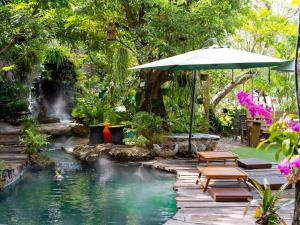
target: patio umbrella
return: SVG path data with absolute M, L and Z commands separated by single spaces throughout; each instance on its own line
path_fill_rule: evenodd
M 285 72 L 294 72 L 295 70 L 295 62 L 293 59 L 292 61 L 288 61 L 279 66 L 277 66 L 271 69 L 274 70 Z
M 196 71 L 201 70 L 224 69 L 245 69 L 250 68 L 269 67 L 278 66 L 287 61 L 285 60 L 271 57 L 258 54 L 235 49 L 213 45 L 212 47 L 205 49 L 201 49 L 192 51 L 182 54 L 137 66 L 131 68 L 131 69 L 158 70 L 176 71 L 187 70 L 195 70 L 194 76 L 192 96 L 191 113 L 190 118 L 189 141 L 189 151 L 191 151 L 191 147 L 192 129 L 194 110 L 195 98 L 195 89 L 197 73 Z

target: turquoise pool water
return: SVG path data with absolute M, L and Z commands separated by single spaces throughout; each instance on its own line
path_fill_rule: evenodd
M 105 159 L 101 159 L 91 168 L 87 168 L 74 171 L 70 170 L 65 170 L 64 175 L 65 179 L 60 182 L 53 180 L 54 171 L 26 172 L 21 180 L 15 185 L 0 193 L 0 224 L 17 225 L 75 225 L 79 224 L 90 225 L 94 224 L 105 225 L 157 225 L 162 224 L 174 215 L 176 211 L 175 195 L 171 187 L 175 181 L 175 176 L 170 174 L 160 172 L 155 170 L 134 166 L 118 164 Z M 67 162 L 73 161 L 68 157 L 64 157 Z

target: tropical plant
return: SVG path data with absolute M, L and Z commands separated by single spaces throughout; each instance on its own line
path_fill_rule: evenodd
M 249 185 L 253 186 L 257 191 L 259 194 L 261 199 L 259 200 L 254 200 L 250 201 L 244 212 L 244 217 L 250 207 L 250 205 L 258 204 L 257 208 L 256 206 L 255 213 L 256 223 L 260 225 L 277 225 L 281 224 L 286 225 L 286 223 L 283 218 L 282 219 L 278 213 L 278 210 L 288 205 L 293 203 L 293 200 L 289 199 L 290 200 L 285 200 L 280 197 L 285 189 L 291 184 L 287 183 L 281 186 L 279 190 L 274 193 L 273 194 L 270 186 L 267 180 L 264 180 L 264 188 L 262 188 L 254 179 L 253 182 L 254 186 L 250 184 Z
M 153 143 L 154 144 L 161 144 L 165 137 L 166 133 L 163 128 L 163 120 L 161 117 L 154 115 L 156 114 L 145 112 L 138 112 L 133 118 L 131 122 L 132 127 L 135 131 L 137 135 L 137 140 L 135 141 L 140 141 L 145 143 L 145 144 L 148 148 L 152 148 Z
M 25 153 L 29 154 L 30 155 L 36 155 L 39 149 L 48 145 L 50 136 L 46 134 L 42 134 L 40 131 L 40 127 L 38 121 L 30 117 L 29 117 L 23 120 L 20 135 L 20 143 L 25 146 Z
M 82 120 L 85 124 L 90 125 L 94 125 L 105 122 L 104 121 L 104 114 L 106 105 L 104 101 L 106 101 L 98 96 L 100 95 L 92 89 L 85 88 L 82 90 L 77 94 L 76 103 L 75 107 L 72 110 L 72 116 L 76 119 Z
M 28 100 L 29 88 L 25 85 L 19 82 L 5 81 L 1 82 L 0 83 L 0 100 L 1 106 L 0 113 L 0 117 L 8 119 L 15 119 L 15 114 L 13 113 L 28 111 Z
M 300 141 L 300 126 L 298 121 L 295 121 L 296 115 L 286 115 L 286 114 L 277 121 L 274 121 L 269 130 L 270 134 L 269 138 L 262 142 L 257 146 L 257 149 L 260 149 L 263 145 L 267 144 L 266 149 L 267 150 L 271 147 L 275 148 L 276 151 L 275 156 L 276 160 L 278 160 L 281 153 L 286 157 L 282 162 L 278 164 L 278 170 L 287 177 L 290 183 L 296 183 L 295 197 L 296 201 L 295 202 L 293 224 L 299 224 L 300 204 Z

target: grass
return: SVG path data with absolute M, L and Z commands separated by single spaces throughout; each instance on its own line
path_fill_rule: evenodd
M 234 153 L 240 158 L 256 158 L 261 159 L 272 162 L 277 162 L 275 159 L 275 149 L 270 148 L 270 149 L 266 151 L 263 148 L 259 150 L 254 149 L 256 148 L 246 147 L 240 147 L 233 150 L 230 150 Z M 279 161 L 282 161 L 284 158 L 284 156 L 280 154 Z

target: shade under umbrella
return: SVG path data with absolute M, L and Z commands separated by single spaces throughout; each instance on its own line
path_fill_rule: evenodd
M 250 68 L 269 67 L 278 66 L 288 61 L 280 59 L 271 57 L 249 52 L 229 48 L 225 47 L 220 47 L 215 45 L 209 48 L 192 51 L 186 53 L 145 64 L 130 68 L 131 69 L 160 70 L 176 71 L 185 70 L 201 70 L 224 69 L 245 69 Z M 189 139 L 189 151 L 191 151 L 191 145 L 192 129 L 194 109 L 196 77 L 196 73 L 194 73 L 194 85 L 192 95 L 192 100 L 190 120 Z
M 199 70 L 222 69 L 241 69 L 263 67 L 270 67 L 282 65 L 280 64 L 287 61 L 285 60 L 275 58 L 254 53 L 229 48 L 225 47 L 213 46 L 211 48 L 205 49 L 201 49 L 193 51 L 171 57 L 148 63 L 130 68 L 133 69 L 144 69 L 149 70 L 153 69 L 158 70 L 168 70 L 172 71 L 187 70 Z

